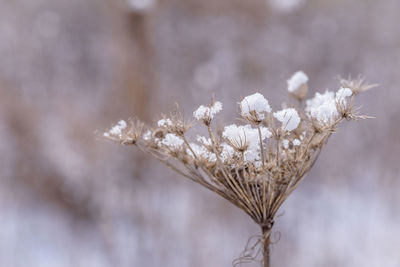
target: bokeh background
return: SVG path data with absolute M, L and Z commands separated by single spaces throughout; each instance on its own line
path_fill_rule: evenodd
M 212 93 L 225 104 L 223 115 L 226 121 L 233 120 L 237 110 L 235 103 L 243 96 L 258 91 L 264 94 L 276 109 L 286 98 L 286 81 L 296 70 L 304 70 L 310 77 L 310 98 L 315 91 L 337 90 L 338 76 L 363 75 L 381 86 L 358 97 L 363 112 L 377 118 L 353 123 L 345 123 L 333 137 L 314 168 L 281 209 L 282 213 L 276 222 L 272 255 L 273 266 L 317 266 L 334 267 L 375 266 L 400 267 L 400 196 L 399 192 L 400 120 L 400 16 L 400 1 L 394 0 L 64 0 L 0 0 L 0 267 L 11 267 L 100 267 L 105 266 L 132 267 L 229 266 L 243 249 L 249 237 L 260 230 L 244 213 L 216 195 L 178 176 L 154 160 L 129 148 L 119 146 L 101 139 L 98 134 L 120 119 L 125 119 L 135 114 L 150 124 L 161 113 L 167 113 L 178 101 L 188 117 L 199 104 L 208 103 Z

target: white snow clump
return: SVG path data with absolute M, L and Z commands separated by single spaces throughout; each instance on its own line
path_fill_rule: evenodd
M 179 137 L 174 134 L 170 133 L 169 132 L 161 142 L 161 144 L 166 146 L 170 148 L 171 150 L 175 151 L 179 150 L 182 146 L 184 142 L 184 140 L 183 139 Z
M 222 136 L 228 140 L 231 144 L 235 144 L 244 147 L 248 147 L 244 153 L 244 160 L 247 162 L 253 162 L 259 160 L 260 140 L 258 129 L 252 128 L 250 124 L 237 126 L 236 124 L 231 124 L 233 125 L 226 126 L 223 131 Z M 267 138 L 271 137 L 272 134 L 267 127 L 261 127 L 261 139 L 264 140 Z
M 222 103 L 218 101 L 217 101 L 210 107 L 202 105 L 196 110 L 194 111 L 193 116 L 198 120 L 208 120 L 213 119 L 214 115 L 218 113 L 222 110 Z
M 351 89 L 347 88 L 340 88 L 336 93 L 336 102 L 340 105 L 346 106 L 347 104 L 347 98 L 351 96 L 352 96 L 353 93 Z
M 293 93 L 300 89 L 301 87 L 307 83 L 309 79 L 307 75 L 303 72 L 301 71 L 297 71 L 299 72 L 294 73 L 290 79 L 288 80 L 287 81 L 288 88 L 287 88 L 290 93 Z
M 306 106 L 305 110 L 309 118 L 316 119 L 320 124 L 324 126 L 328 126 L 333 123 L 338 116 L 339 115 L 337 109 L 335 99 L 335 94 L 332 92 L 327 90 L 324 94 L 316 93 L 312 99 L 306 101 Z
M 163 127 L 172 126 L 172 121 L 169 119 L 162 119 L 158 121 L 157 124 L 159 127 Z
M 107 132 L 104 133 L 103 136 L 108 137 L 113 136 L 117 136 L 121 137 L 122 133 L 122 130 L 126 128 L 127 127 L 127 123 L 123 120 L 121 120 Z
M 282 123 L 282 124 L 281 128 L 285 131 L 291 131 L 297 128 L 300 122 L 300 118 L 298 112 L 293 108 L 287 108 L 273 113 L 273 115 L 276 119 Z
M 240 103 L 241 115 L 244 117 L 252 117 L 251 111 L 255 113 L 256 119 L 260 121 L 264 119 L 265 115 L 263 114 L 271 112 L 271 109 L 267 99 L 261 94 L 259 93 L 255 93 L 255 94 L 245 97 Z

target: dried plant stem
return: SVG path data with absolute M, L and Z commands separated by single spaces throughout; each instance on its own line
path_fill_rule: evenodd
M 266 212 L 267 208 L 265 204 L 266 202 L 266 190 L 265 171 L 265 157 L 263 145 L 263 140 L 260 125 L 258 125 L 258 130 L 260 146 L 260 150 L 262 163 L 263 168 L 262 177 L 262 187 L 263 191 L 262 198 L 262 204 L 261 202 L 263 217 L 266 217 Z
M 270 267 L 270 238 L 271 228 L 267 227 L 262 227 L 263 241 L 262 243 L 263 247 L 263 267 Z

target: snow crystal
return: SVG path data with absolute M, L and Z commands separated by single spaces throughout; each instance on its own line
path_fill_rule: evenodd
M 172 121 L 169 119 L 162 119 L 158 121 L 157 124 L 159 127 L 163 127 L 172 126 Z
M 193 116 L 198 120 L 206 120 L 213 119 L 214 115 L 218 113 L 222 110 L 222 103 L 218 101 L 217 101 L 210 107 L 202 105 L 195 111 L 194 110 Z
M 336 102 L 340 105 L 346 106 L 347 104 L 347 97 L 353 96 L 352 95 L 353 93 L 351 89 L 347 88 L 340 88 L 336 93 L 336 99 L 335 97 Z
M 281 128 L 285 131 L 291 131 L 297 128 L 300 122 L 300 118 L 297 112 L 294 108 L 288 108 L 275 112 L 273 115 L 276 119 L 282 123 L 282 124 Z
M 301 143 L 299 139 L 294 139 L 293 142 L 294 147 L 295 146 L 299 146 Z
M 183 145 L 184 141 L 183 139 L 179 137 L 174 134 L 170 133 L 169 132 L 161 142 L 161 144 L 162 144 L 172 149 L 173 150 L 178 150 Z
M 123 120 L 121 120 L 107 132 L 106 131 L 103 135 L 106 137 L 108 137 L 112 135 L 121 137 L 120 136 L 122 135 L 122 130 L 126 128 L 127 127 L 127 123 Z
M 256 115 L 258 120 L 263 120 L 265 115 L 263 114 L 271 112 L 271 109 L 267 100 L 263 95 L 259 93 L 255 93 L 255 94 L 247 96 L 240 102 L 241 114 L 244 117 L 251 117 L 251 116 L 250 112 L 254 111 Z
M 307 83 L 309 79 L 307 75 L 303 72 L 302 71 L 298 71 L 288 80 L 287 81 L 288 87 L 288 91 L 291 93 L 293 93 L 300 89 L 300 87 Z
M 314 98 L 306 101 L 306 108 L 305 110 L 310 118 L 313 118 L 323 125 L 328 125 L 332 123 L 337 117 L 339 115 L 336 107 L 335 96 L 333 92 L 327 91 L 324 94 L 316 93 Z

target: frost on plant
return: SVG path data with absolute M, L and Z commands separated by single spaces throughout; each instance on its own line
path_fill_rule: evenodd
M 165 136 L 162 140 L 157 143 L 160 147 L 164 146 L 165 147 L 172 150 L 173 151 L 178 151 L 181 149 L 184 142 L 182 138 L 178 137 L 176 134 L 172 133 L 169 133 L 165 135 Z
M 240 103 L 241 115 L 245 118 L 250 122 L 260 122 L 265 118 L 265 114 L 271 112 L 271 109 L 267 100 L 264 96 L 259 93 L 255 93 L 255 94 L 245 97 Z
M 306 107 L 305 112 L 306 110 L 308 118 L 314 119 L 320 124 L 324 126 L 328 126 L 332 124 L 336 120 L 339 115 L 336 105 L 335 97 L 335 93 L 327 90 L 325 93 L 321 94 L 317 92 L 312 99 L 306 101 Z
M 347 99 L 354 93 L 348 88 L 340 88 L 336 93 L 336 95 L 335 100 L 338 105 L 341 105 L 346 106 L 347 104 Z
M 290 131 L 295 130 L 298 126 L 300 122 L 300 118 L 297 112 L 294 108 L 288 108 L 280 111 L 278 111 L 273 114 L 276 119 L 282 123 L 282 124 L 281 128 L 285 131 Z
M 201 105 L 198 109 L 194 111 L 193 115 L 197 120 L 202 121 L 206 124 L 210 123 L 214 116 L 222 110 L 222 103 L 218 101 L 212 104 L 213 105 L 207 106 Z
M 123 120 L 120 120 L 119 122 L 108 131 L 103 134 L 105 137 L 109 137 L 112 136 L 121 138 L 122 136 L 122 131 L 127 127 L 127 123 Z
M 303 72 L 302 71 L 298 71 L 288 80 L 287 81 L 287 89 L 290 94 L 294 97 L 300 100 L 302 100 L 306 95 L 308 90 L 308 86 L 307 83 L 309 79 L 307 75 Z
M 147 126 L 138 120 L 120 121 L 104 134 L 105 137 L 125 145 L 133 145 L 156 158 L 179 174 L 205 187 L 226 199 L 249 215 L 262 229 L 261 243 L 264 266 L 269 266 L 269 253 L 270 235 L 276 215 L 280 207 L 302 180 L 313 165 L 330 137 L 336 130 L 338 125 L 345 120 L 355 120 L 367 117 L 358 115 L 358 109 L 354 107 L 354 98 L 361 92 L 372 87 L 361 80 L 342 80 L 341 85 L 336 92 L 327 90 L 323 93 L 315 93 L 314 97 L 303 102 L 306 93 L 308 77 L 302 72 L 297 72 L 288 81 L 288 90 L 291 96 L 298 100 L 295 105 L 274 112 L 267 99 L 259 92 L 245 97 L 239 102 L 241 123 L 222 126 L 220 131 L 216 131 L 213 121 L 215 117 L 222 109 L 222 102 L 212 100 L 210 105 L 202 105 L 193 111 L 193 119 L 188 121 L 178 112 L 165 116 L 152 126 Z M 254 249 L 245 252 L 240 259 L 254 259 Z M 197 127 L 204 127 L 208 135 L 200 135 Z M 196 137 L 191 139 L 188 135 Z

